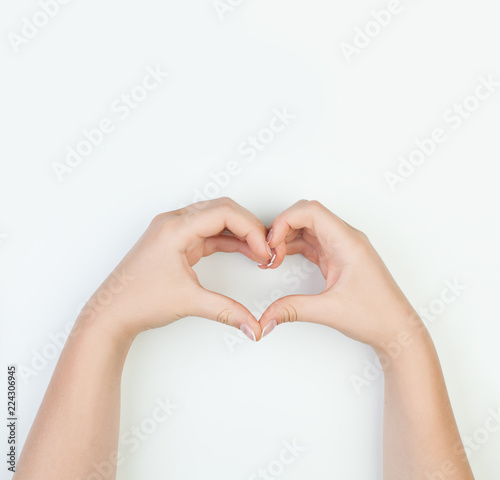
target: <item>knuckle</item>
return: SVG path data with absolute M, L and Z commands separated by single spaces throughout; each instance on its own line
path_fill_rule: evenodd
M 160 213 L 162 214 L 158 214 L 150 221 L 151 225 L 158 226 L 162 224 L 165 218 L 165 213 Z
M 363 232 L 358 230 L 357 232 L 359 236 L 367 242 L 369 242 L 369 237 Z
M 225 325 L 229 325 L 230 323 L 230 316 L 232 312 L 233 311 L 229 308 L 225 308 L 219 312 L 216 318 L 216 321 Z
M 361 252 L 366 252 L 371 248 L 371 244 L 369 239 L 367 235 L 359 230 L 354 230 L 353 244 L 356 249 Z
M 257 238 L 262 235 L 266 237 L 268 231 L 266 226 L 261 222 L 257 219 L 251 219 L 251 223 L 249 223 L 248 230 L 248 237 L 253 238 Z
M 357 236 L 365 241 L 368 241 L 368 236 L 362 231 L 356 228 L 352 227 L 351 227 L 354 232 L 355 232 L 356 236 Z
M 312 200 L 308 202 L 309 209 L 310 208 L 315 211 L 321 210 L 325 207 L 318 201 L 316 200 Z
M 288 323 L 297 321 L 298 317 L 297 311 L 296 310 L 294 306 L 288 303 L 285 303 L 281 305 L 281 310 L 282 308 L 281 314 L 282 322 L 284 323 Z
M 185 207 L 178 212 L 181 214 L 194 214 L 200 212 L 205 209 L 208 205 L 210 205 L 211 201 L 207 200 L 203 201 L 196 202 Z
M 176 212 L 163 213 L 155 216 L 150 224 L 150 229 L 158 235 L 160 235 L 163 239 L 163 234 L 169 234 L 174 230 L 179 230 L 182 226 L 185 220 L 185 216 L 179 211 L 174 211 Z
M 218 199 L 217 200 L 217 205 L 221 207 L 226 207 L 226 208 L 230 207 L 231 208 L 235 206 L 235 202 L 229 197 L 225 196 Z

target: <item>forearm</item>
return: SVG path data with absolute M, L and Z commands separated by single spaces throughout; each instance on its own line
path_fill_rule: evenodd
M 84 480 L 95 470 L 95 466 L 106 462 L 106 471 L 110 474 L 100 478 L 114 478 L 116 473 L 116 456 L 119 430 L 120 390 L 121 373 L 131 340 L 115 338 L 111 333 L 99 327 L 98 319 L 86 324 L 79 318 L 63 350 L 35 420 L 29 434 L 18 464 L 15 480 L 33 479 L 44 480 Z
M 390 480 L 409 479 L 433 479 L 470 480 L 474 478 L 463 450 L 460 437 L 452 410 L 438 357 L 433 342 L 425 327 L 421 325 L 408 332 L 408 340 L 397 355 L 381 357 L 384 352 L 377 352 L 383 362 L 385 377 L 384 433 L 384 479 Z

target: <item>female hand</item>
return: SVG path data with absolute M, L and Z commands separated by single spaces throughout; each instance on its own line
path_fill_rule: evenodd
M 264 336 L 277 325 L 284 322 L 303 321 L 327 325 L 354 339 L 368 344 L 381 351 L 402 332 L 419 327 L 423 324 L 398 286 L 365 234 L 347 224 L 317 201 L 301 200 L 280 214 L 272 223 L 268 238 L 270 247 L 275 249 L 276 257 L 271 268 L 278 268 L 286 255 L 301 254 L 319 267 L 326 281 L 324 291 L 317 295 L 296 295 L 284 297 L 274 302 L 263 314 L 260 321 Z
M 202 288 L 192 267 L 203 257 L 218 252 L 239 252 L 259 263 L 268 263 L 272 254 L 266 242 L 267 229 L 254 215 L 230 199 L 222 198 L 215 200 L 197 203 L 176 211 L 161 214 L 155 217 L 144 234 L 111 274 L 93 295 L 82 311 L 77 322 L 79 327 L 94 322 L 120 337 L 132 338 L 143 330 L 160 327 L 187 316 L 200 316 L 239 328 L 252 340 L 261 339 L 261 326 L 247 308 L 230 298 Z M 232 235 L 224 234 L 228 230 Z

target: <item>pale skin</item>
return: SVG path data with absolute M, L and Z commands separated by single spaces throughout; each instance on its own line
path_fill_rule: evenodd
M 351 338 L 369 344 L 379 356 L 385 375 L 384 438 L 384 480 L 439 478 L 469 480 L 474 478 L 463 450 L 436 352 L 429 334 L 365 235 L 347 224 L 317 202 L 300 201 L 276 217 L 269 229 L 254 215 L 230 199 L 224 198 L 197 204 L 157 216 L 133 248 L 94 294 L 82 311 L 64 348 L 19 460 L 14 480 L 60 480 L 93 478 L 98 464 L 101 478 L 113 479 L 116 475 L 116 454 L 118 446 L 121 374 L 126 356 L 135 337 L 144 330 L 161 327 L 187 316 L 197 316 L 215 320 L 240 329 L 252 340 L 258 341 L 281 323 L 295 321 L 315 322 L 334 328 Z M 314 296 L 298 295 L 280 298 L 266 310 L 259 321 L 243 306 L 231 298 L 203 289 L 192 267 L 202 258 L 218 251 L 242 253 L 265 269 L 279 268 L 286 255 L 301 254 L 318 265 L 326 281 L 324 292 Z

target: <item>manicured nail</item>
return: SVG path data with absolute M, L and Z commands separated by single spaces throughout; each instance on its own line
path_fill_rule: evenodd
M 267 267 L 271 267 L 272 266 L 274 261 L 276 257 L 276 254 L 274 254 L 271 258 L 269 264 L 268 262 Z
M 272 229 L 268 232 L 267 239 L 267 240 L 268 245 L 271 241 L 273 234 L 273 229 Z
M 269 244 L 267 241 L 265 245 L 270 258 L 272 257 L 273 253 L 273 251 L 269 245 Z
M 272 321 L 267 324 L 264 328 L 262 333 L 262 337 L 263 337 L 270 333 L 277 325 L 277 321 L 273 319 Z
M 252 329 L 251 329 L 247 326 L 249 325 L 243 324 L 240 326 L 240 330 L 251 340 L 255 342 L 256 340 L 255 334 Z

